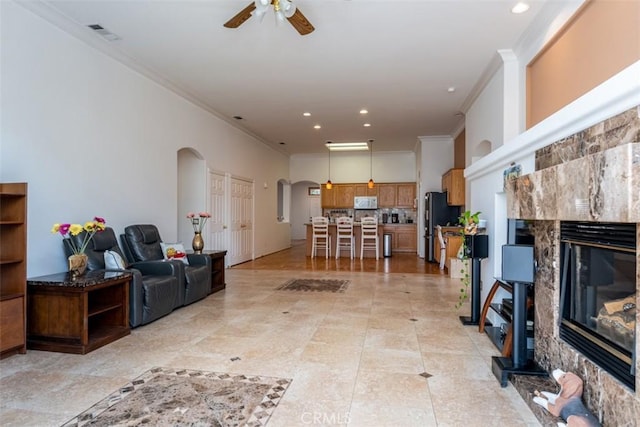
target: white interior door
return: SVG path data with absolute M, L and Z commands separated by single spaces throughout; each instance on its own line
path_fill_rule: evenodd
M 226 208 L 225 175 L 209 171 L 209 211 L 212 215 L 207 224 L 209 236 L 205 241 L 206 249 L 217 250 L 222 250 L 227 249 L 225 228 L 226 218 Z
M 231 178 L 230 189 L 230 219 L 229 223 L 230 233 L 230 243 L 228 253 L 229 265 L 233 265 L 247 261 L 252 260 L 253 250 L 253 182 L 236 178 Z
M 308 211 L 309 215 L 308 215 L 310 218 L 320 216 L 322 216 L 321 200 L 320 197 L 314 196 L 310 197 L 308 197 Z

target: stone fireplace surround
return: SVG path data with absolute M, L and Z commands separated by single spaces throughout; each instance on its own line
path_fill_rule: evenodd
M 578 374 L 584 381 L 583 399 L 588 408 L 601 420 L 604 426 L 634 426 L 640 422 L 640 376 L 636 375 L 636 393 L 626 387 L 559 338 L 559 311 L 560 221 L 601 221 L 635 223 L 640 242 L 640 131 L 640 107 L 635 107 L 536 151 L 535 156 L 536 171 L 509 183 L 507 189 L 508 217 L 534 220 L 535 249 L 538 266 L 535 287 L 535 361 L 548 371 L 558 368 Z M 636 304 L 640 303 L 640 254 L 636 253 Z M 635 335 L 640 338 L 640 311 L 637 312 Z M 640 354 L 640 340 L 636 339 L 636 354 Z M 640 357 L 636 362 L 636 372 L 640 372 Z

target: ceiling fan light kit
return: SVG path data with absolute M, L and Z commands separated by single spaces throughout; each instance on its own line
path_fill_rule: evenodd
M 300 35 L 305 35 L 314 31 L 314 27 L 296 7 L 291 0 L 255 0 L 223 25 L 227 28 L 236 28 L 246 21 L 254 14 L 262 20 L 264 16 L 272 6 L 276 17 L 276 23 L 281 22 L 287 19 Z

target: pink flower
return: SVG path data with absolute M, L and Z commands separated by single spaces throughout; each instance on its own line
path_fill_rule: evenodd
M 195 214 L 193 212 L 189 212 L 186 217 L 190 219 L 195 217 Z
M 206 212 L 200 212 L 199 215 L 202 218 L 210 218 L 211 216 L 212 215 Z
M 102 224 L 106 224 L 104 223 L 106 222 L 104 218 L 98 217 L 96 217 L 98 216 L 94 217 L 94 221 Z
M 65 236 L 69 231 L 71 224 L 66 223 L 64 224 L 60 224 L 59 229 L 59 233 L 63 236 Z

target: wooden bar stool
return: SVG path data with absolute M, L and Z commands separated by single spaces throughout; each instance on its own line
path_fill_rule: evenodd
M 353 219 L 349 217 L 341 217 L 337 219 L 336 234 L 336 252 L 335 256 L 337 260 L 340 256 L 341 250 L 349 250 L 350 255 L 350 259 L 353 259 L 355 255 L 355 239 L 353 233 Z
M 312 237 L 312 245 L 311 258 L 315 257 L 317 249 L 325 249 L 325 257 L 329 258 L 331 251 L 331 238 L 329 234 L 329 223 L 327 218 L 323 217 L 312 217 L 312 228 L 313 232 Z
M 377 218 L 373 217 L 365 217 L 361 219 L 361 231 L 360 258 L 363 259 L 365 250 L 375 250 L 375 255 L 376 261 L 379 257 L 379 248 L 378 227 L 378 223 Z

